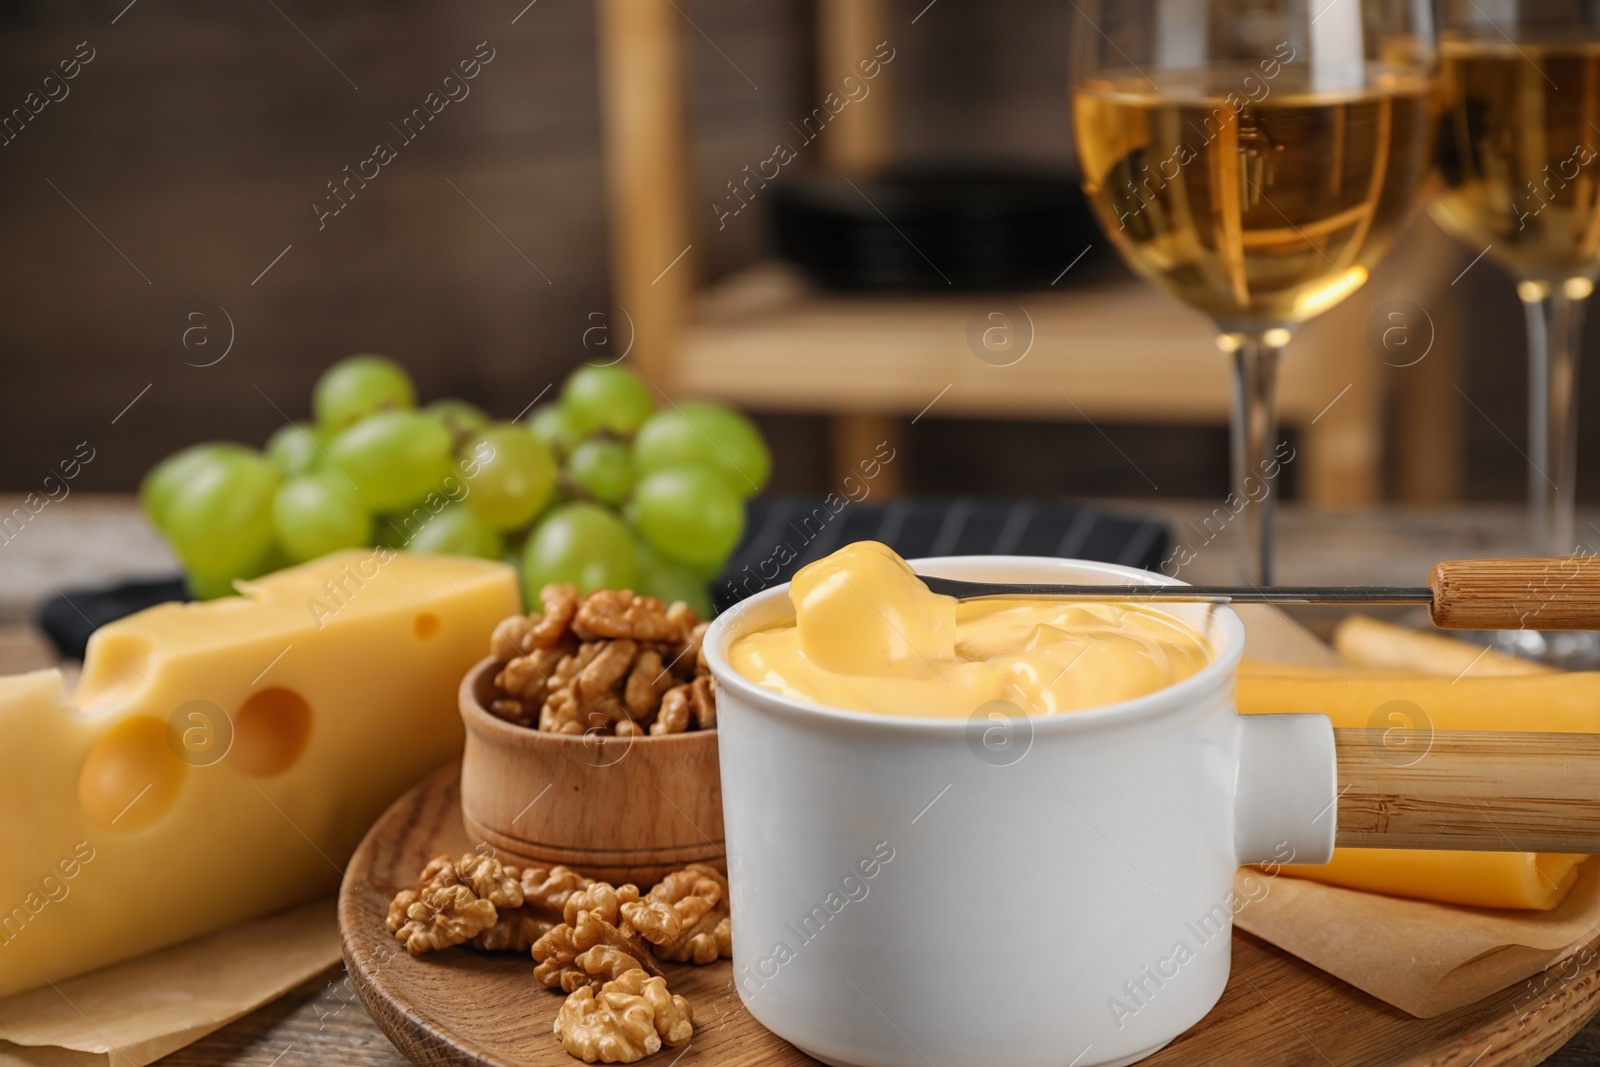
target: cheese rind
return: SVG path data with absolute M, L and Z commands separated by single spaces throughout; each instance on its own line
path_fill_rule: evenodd
M 341 553 L 241 585 L 242 596 L 198 604 L 165 604 L 101 628 L 91 640 L 74 708 L 56 670 L 0 679 L 0 750 L 7 762 L 0 787 L 0 996 L 128 958 L 333 890 L 349 853 L 388 803 L 461 749 L 462 731 L 455 694 L 463 673 L 485 652 L 494 622 L 521 608 L 515 572 L 501 563 L 367 549 Z
M 1451 679 L 1378 670 L 1328 669 L 1257 664 L 1239 673 L 1236 704 L 1242 714 L 1311 712 L 1328 715 L 1336 728 L 1429 728 L 1444 731 L 1512 730 L 1559 733 L 1600 733 L 1600 672 Z M 1565 899 L 1586 857 L 1569 855 L 1339 848 L 1328 866 L 1285 866 L 1285 873 L 1338 885 L 1399 896 L 1502 909 L 1549 910 Z

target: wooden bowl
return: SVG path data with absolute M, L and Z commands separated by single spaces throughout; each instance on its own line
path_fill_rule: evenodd
M 687 863 L 711 863 L 725 870 L 724 839 L 716 730 L 655 737 L 574 736 L 544 732 L 503 720 L 486 709 L 494 694 L 495 660 L 486 657 L 465 676 L 458 694 L 466 735 L 461 775 L 461 807 L 464 827 L 473 841 L 486 843 L 507 861 L 543 866 L 564 865 L 592 878 L 646 887 Z

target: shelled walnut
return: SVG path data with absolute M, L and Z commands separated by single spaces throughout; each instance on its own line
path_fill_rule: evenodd
M 661 974 L 649 943 L 627 925 L 621 909 L 640 900 L 639 890 L 631 884 L 615 888 L 604 882 L 597 882 L 567 898 L 563 922 L 538 939 L 530 949 L 536 964 L 534 976 L 545 985 L 556 986 L 569 993 L 586 986 L 597 987 L 626 970 L 638 967 L 654 975 Z
M 424 867 L 416 888 L 399 892 L 389 908 L 388 929 L 415 955 L 465 943 L 480 949 L 529 951 L 535 961 L 534 978 L 568 994 L 555 1020 L 554 1032 L 568 1053 L 586 1062 L 633 1063 L 665 1047 L 678 1047 L 693 1037 L 693 1011 L 685 997 L 671 993 L 658 961 L 706 964 L 731 954 L 728 888 L 724 874 L 709 865 L 696 864 L 670 873 L 643 895 L 635 885 L 611 886 L 560 866 L 516 868 L 489 856 L 469 853 L 456 858 L 437 856 Z
M 520 886 L 513 881 L 507 888 L 501 871 L 492 871 L 475 862 L 483 858 L 468 854 L 453 862 L 447 857 L 434 858 L 423 870 L 416 889 L 402 891 L 392 900 L 387 919 L 388 930 L 415 956 L 466 942 L 494 925 L 497 917 L 497 906 L 487 897 L 497 895 L 510 906 L 521 905 Z M 486 890 L 480 895 L 474 879 Z
M 551 584 L 540 591 L 543 614 L 507 617 L 494 630 L 489 649 L 498 666 L 490 709 L 498 717 L 547 732 L 625 736 L 659 735 L 715 728 L 715 688 L 701 648 L 707 625 L 683 601 L 670 604 L 626 590 L 599 590 L 580 600 L 573 585 Z
M 664 1046 L 677 1047 L 693 1037 L 693 1011 L 686 998 L 669 992 L 664 978 L 631 968 L 595 989 L 585 985 L 568 995 L 554 1022 L 554 1031 L 568 1053 L 586 1062 L 634 1063 Z
M 528 952 L 539 938 L 562 922 L 567 898 L 594 883 L 590 880 L 560 865 L 552 868 L 532 867 L 521 869 L 520 881 L 523 899 L 520 907 L 500 909 L 494 926 L 476 936 L 471 943 L 474 947 L 486 950 Z
M 670 874 L 638 900 L 621 903 L 620 911 L 627 924 L 653 945 L 655 956 L 665 961 L 710 964 L 720 957 L 732 957 L 731 928 L 727 882 L 720 872 L 706 865 L 696 864 Z
M 475 947 L 490 950 L 528 951 L 538 937 L 562 922 L 567 898 L 594 883 L 564 867 L 519 869 L 501 863 L 493 857 L 469 853 L 453 861 L 449 856 L 436 857 L 425 866 L 415 890 L 400 891 L 391 903 L 387 920 L 388 928 L 413 956 L 469 942 Z

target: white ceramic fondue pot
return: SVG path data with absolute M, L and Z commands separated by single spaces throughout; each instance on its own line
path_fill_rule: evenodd
M 1155 694 L 1095 709 L 1031 719 L 990 705 L 967 720 L 903 717 L 828 708 L 775 695 L 732 671 L 725 656 L 731 642 L 752 630 L 794 620 L 786 585 L 765 591 L 720 615 L 708 633 L 704 649 L 715 678 L 736 984 L 744 1004 L 762 1024 L 819 1060 L 842 1067 L 1111 1067 L 1150 1056 L 1204 1016 L 1221 996 L 1228 976 L 1235 868 L 1243 864 L 1328 861 L 1339 818 L 1335 732 L 1321 715 L 1239 716 L 1233 706 L 1235 669 L 1244 649 L 1245 628 L 1232 609 L 1192 603 L 1165 607 L 1206 637 L 1215 658 L 1200 672 Z M 923 573 L 976 580 L 1075 583 L 1170 583 L 1164 576 L 1109 564 L 1027 557 L 958 557 L 912 562 Z

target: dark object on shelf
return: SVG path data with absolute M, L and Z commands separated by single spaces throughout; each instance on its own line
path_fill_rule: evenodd
M 1024 502 L 1010 504 L 961 500 L 937 502 L 901 500 L 882 503 L 849 503 L 834 495 L 832 510 L 822 497 L 785 497 L 754 499 L 747 504 L 745 537 L 711 589 L 713 607 L 719 612 L 746 597 L 789 580 L 798 568 L 856 540 L 882 541 L 906 558 L 954 555 L 1023 555 L 1087 559 L 1156 570 L 1167 553 L 1171 536 L 1165 522 L 1113 514 L 1085 506 Z
M 127 583 L 99 590 L 71 590 L 44 601 L 35 609 L 35 623 L 50 640 L 62 658 L 82 660 L 90 636 L 98 627 L 157 604 L 190 599 L 186 586 L 180 578 Z
M 1008 290 L 1048 286 L 1071 264 L 1081 270 L 1106 245 L 1076 180 L 1069 174 L 1039 169 L 908 166 L 894 168 L 877 178 L 851 181 L 837 174 L 801 172 L 787 176 L 769 192 L 778 255 L 795 263 L 823 285 L 840 290 L 891 291 Z

